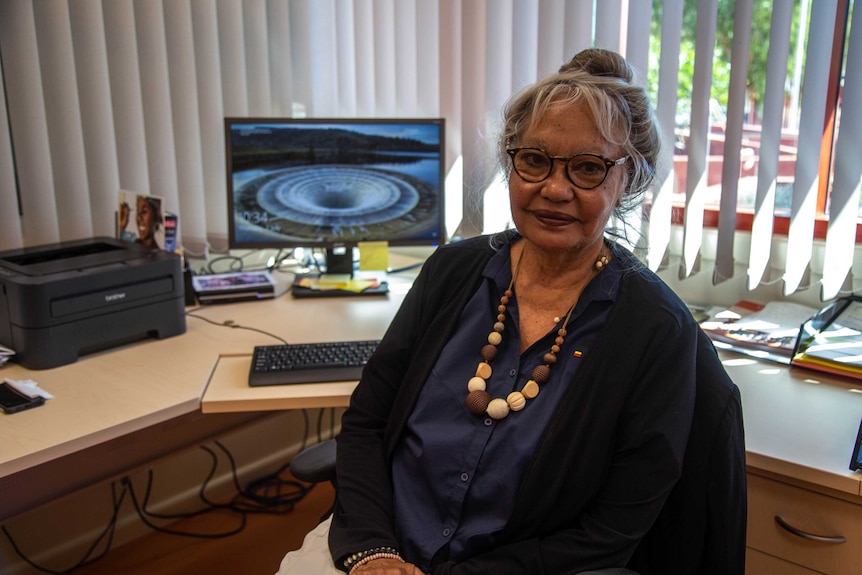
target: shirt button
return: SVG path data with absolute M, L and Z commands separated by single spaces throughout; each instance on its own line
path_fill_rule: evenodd
M 449 537 L 450 533 L 450 529 L 448 528 L 444 528 L 442 532 L 443 537 Z
M 461 481 L 465 482 L 468 481 L 469 477 L 469 474 L 465 472 L 460 475 L 460 477 Z
M 483 421 L 486 426 L 490 426 L 493 424 L 493 420 L 491 418 L 487 418 Z
M 517 370 L 515 369 L 511 369 L 509 373 L 509 374 L 511 377 L 515 377 L 517 373 Z

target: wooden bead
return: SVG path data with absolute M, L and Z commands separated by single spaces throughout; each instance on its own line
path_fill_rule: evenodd
M 487 414 L 493 419 L 498 420 L 504 419 L 509 414 L 509 406 L 505 399 L 496 398 L 490 402 L 486 409 Z
M 481 356 L 486 362 L 490 363 L 496 358 L 498 351 L 494 345 L 486 344 L 481 351 Z
M 504 331 L 505 327 L 503 322 L 499 321 L 494 324 L 494 331 L 500 333 Z
M 486 362 L 482 362 L 478 364 L 476 372 L 476 376 L 486 380 L 490 377 L 492 373 L 492 369 L 490 365 Z
M 522 393 L 517 391 L 514 391 L 508 395 L 506 401 L 510 409 L 514 411 L 519 411 L 525 407 L 526 403 L 526 399 Z
M 556 363 L 557 359 L 555 354 L 550 352 L 544 355 L 543 358 L 544 363 L 550 365 L 548 366 L 553 365 Z
M 488 341 L 490 344 L 495 346 L 500 344 L 502 340 L 502 335 L 498 332 L 493 331 L 488 336 Z
M 468 391 L 472 392 L 475 391 L 486 391 L 486 382 L 484 378 L 478 377 L 472 377 L 468 382 Z
M 602 254 L 595 263 L 595 269 L 600 272 L 608 263 L 609 259 L 607 255 Z
M 534 368 L 532 372 L 532 379 L 539 383 L 543 384 L 547 382 L 549 378 L 551 369 L 546 365 L 539 365 Z
M 475 415 L 483 415 L 491 401 L 491 396 L 485 391 L 480 390 L 470 391 L 467 397 L 466 402 L 469 411 Z
M 539 391 L 539 386 L 537 382 L 533 380 L 529 380 L 524 386 L 521 392 L 527 399 L 533 399 L 538 395 Z
M 560 336 L 557 336 L 555 339 L 555 345 L 559 347 L 560 346 L 563 344 L 564 340 L 564 338 Z

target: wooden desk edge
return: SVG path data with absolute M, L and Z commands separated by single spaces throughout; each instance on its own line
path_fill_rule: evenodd
M 346 407 L 357 382 L 335 382 L 283 385 L 250 388 L 247 383 L 248 371 L 251 358 L 250 354 L 225 354 L 220 355 L 203 392 L 200 407 L 202 413 L 219 413 L 337 407 Z
M 806 466 L 798 463 L 779 459 L 750 451 L 746 451 L 746 467 L 753 472 L 762 471 L 771 475 L 783 477 L 830 489 L 855 496 L 862 496 L 862 476 L 849 470 L 849 460 L 847 472 L 845 475 Z
M 105 443 L 116 438 L 137 432 L 184 415 L 196 413 L 200 406 L 200 399 L 196 398 L 175 405 L 156 413 L 125 422 L 117 426 L 99 431 L 90 435 L 61 444 L 3 463 L 0 467 L 0 478 L 8 477 L 20 472 L 54 461 L 58 459 Z

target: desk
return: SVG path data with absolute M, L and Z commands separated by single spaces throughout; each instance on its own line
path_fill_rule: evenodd
M 75 363 L 48 370 L 30 371 L 14 363 L 0 368 L 0 378 L 31 379 L 56 397 L 41 407 L 12 415 L 0 415 L 0 521 L 97 481 L 117 475 L 130 468 L 253 420 L 264 410 L 345 405 L 352 383 L 338 386 L 337 399 L 327 398 L 320 392 L 327 387 L 297 386 L 293 389 L 281 388 L 280 393 L 300 394 L 294 398 L 266 399 L 272 389 L 259 391 L 247 387 L 247 368 L 231 372 L 236 387 L 250 395 L 251 403 L 203 416 L 200 403 L 213 373 L 237 362 L 234 358 L 249 357 L 254 346 L 279 342 L 265 333 L 216 325 L 188 316 L 186 334 L 162 340 L 146 340 L 84 357 Z M 391 293 L 385 296 L 366 296 L 294 300 L 289 294 L 272 300 L 200 307 L 192 313 L 219 324 L 230 322 L 279 336 L 292 343 L 338 339 L 376 339 L 382 337 L 413 278 L 389 277 Z
M 246 384 L 252 346 L 277 342 L 265 333 L 224 327 L 189 316 L 186 334 L 164 340 L 148 340 L 85 357 L 73 364 L 45 371 L 30 371 L 13 364 L 0 369 L 0 376 L 34 380 L 57 397 L 36 409 L 0 418 L 0 493 L 0 520 L 176 449 L 258 417 L 262 411 L 346 405 L 355 382 L 249 388 Z M 855 507 L 862 506 L 862 476 L 847 469 L 862 410 L 862 383 L 722 352 L 725 367 L 742 392 L 749 473 L 836 498 Z M 408 288 L 412 278 L 389 277 L 391 292 L 388 296 L 293 300 L 288 294 L 275 300 L 203 307 L 193 312 L 219 324 L 229 322 L 271 333 L 292 342 L 340 339 L 374 339 L 382 336 Z

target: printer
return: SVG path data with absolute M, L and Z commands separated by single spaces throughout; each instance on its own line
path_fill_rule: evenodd
M 151 337 L 160 339 L 182 334 L 186 329 L 184 310 L 184 287 L 181 256 L 108 237 L 98 237 L 0 252 L 0 343 L 16 352 L 13 360 L 30 369 L 47 369 L 75 362 L 82 355 Z

